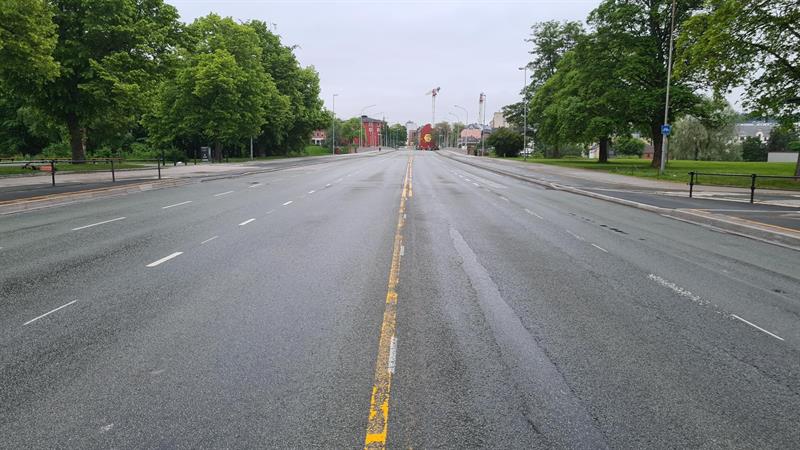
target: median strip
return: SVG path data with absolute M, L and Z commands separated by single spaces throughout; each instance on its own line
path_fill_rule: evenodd
M 398 296 L 396 290 L 399 280 L 401 254 L 404 250 L 402 233 L 405 221 L 406 200 L 410 197 L 411 180 L 413 175 L 413 156 L 408 158 L 406 173 L 401 197 L 388 282 L 385 303 L 385 307 L 379 340 L 377 358 L 365 439 L 364 444 L 365 449 L 385 449 L 387 443 L 391 382 L 396 366 L 397 343 L 396 332 L 396 311 Z

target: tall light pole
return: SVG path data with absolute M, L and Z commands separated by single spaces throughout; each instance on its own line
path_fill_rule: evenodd
M 461 122 L 460 117 L 455 114 L 456 113 L 450 112 L 449 113 L 449 114 L 456 118 L 457 122 Z M 458 141 L 457 140 L 455 133 L 455 127 L 453 127 L 453 135 L 454 141 Z
M 368 109 L 376 106 L 374 103 L 373 105 L 369 105 L 362 108 L 360 114 L 359 113 L 360 121 L 360 129 L 359 146 L 363 146 L 363 133 L 364 123 L 363 121 L 364 111 Z
M 674 39 L 675 18 L 676 6 L 676 0 L 672 0 L 671 12 L 670 29 L 669 52 L 668 56 L 667 73 L 666 98 L 665 103 L 664 125 L 662 128 L 662 146 L 659 175 L 663 175 L 665 171 L 668 154 L 668 147 L 669 141 L 668 137 L 669 133 L 669 120 L 668 116 L 669 112 L 671 74 Z
M 465 128 L 467 128 L 469 125 L 469 114 L 467 109 L 463 107 L 458 105 L 454 105 L 454 107 L 458 108 L 464 111 L 466 116 Z M 466 142 L 464 142 L 465 146 L 466 149 Z
M 339 95 L 337 94 L 333 94 L 332 99 L 332 145 L 331 143 L 332 149 L 332 155 L 335 154 L 335 98 Z
M 485 121 L 486 101 L 486 97 L 485 93 L 481 92 L 479 99 L 479 114 L 482 114 L 480 128 L 481 126 L 481 156 L 485 156 L 485 142 L 484 131 Z
M 524 159 L 527 160 L 527 145 L 526 147 L 527 139 L 527 111 L 528 107 L 527 96 L 527 64 L 526 66 L 520 67 L 519 70 L 523 70 L 524 74 L 523 100 L 523 111 L 524 115 L 523 124 L 523 151 Z

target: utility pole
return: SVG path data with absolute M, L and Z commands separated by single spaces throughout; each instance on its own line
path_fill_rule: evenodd
M 670 31 L 669 49 L 667 69 L 667 76 L 666 95 L 664 121 L 664 125 L 662 128 L 662 146 L 659 175 L 663 175 L 665 171 L 668 154 L 669 134 L 670 130 L 668 113 L 669 115 L 670 90 L 673 49 L 674 43 L 674 36 L 676 5 L 676 0 L 672 0 L 671 12 Z
M 332 99 L 332 141 L 331 145 L 332 149 L 332 155 L 335 154 L 335 102 L 335 98 L 336 98 L 338 94 L 333 94 Z
M 524 70 L 524 76 L 523 99 L 523 111 L 524 115 L 523 126 L 523 152 L 524 158 L 526 161 L 528 156 L 526 142 L 527 144 L 527 111 L 528 107 L 527 94 L 527 65 L 519 68 L 519 70 Z
M 250 159 L 252 160 L 254 159 L 253 150 L 253 137 L 251 137 L 250 140 Z

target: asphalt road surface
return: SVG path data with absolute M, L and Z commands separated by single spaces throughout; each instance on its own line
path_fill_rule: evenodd
M 0 448 L 358 448 L 368 444 L 398 448 L 670 448 L 699 447 L 800 448 L 800 253 L 663 217 L 656 214 L 537 186 L 425 152 L 398 151 L 63 206 L 0 218 Z

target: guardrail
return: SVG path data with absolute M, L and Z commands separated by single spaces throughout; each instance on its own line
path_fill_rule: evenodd
M 689 197 L 693 198 L 693 189 L 695 185 L 701 185 L 699 176 L 720 177 L 733 177 L 746 178 L 750 180 L 750 204 L 754 203 L 755 191 L 757 187 L 757 182 L 759 179 L 766 180 L 791 180 L 800 182 L 800 180 L 800 176 L 777 176 L 769 175 L 747 174 L 731 174 L 711 173 L 695 172 L 689 172 L 690 177 L 689 186 Z M 800 183 L 799 182 L 798 188 L 800 189 Z
M 33 171 L 49 172 L 52 186 L 56 186 L 56 174 L 59 170 L 58 165 L 69 164 L 109 164 L 110 168 L 106 170 L 96 170 L 98 169 L 70 171 L 69 173 L 100 173 L 109 172 L 111 176 L 111 181 L 116 183 L 116 173 L 122 170 L 151 170 L 155 169 L 159 180 L 162 179 L 162 169 L 165 165 L 164 159 L 140 159 L 134 160 L 115 158 L 104 158 L 100 159 L 87 159 L 83 160 L 59 159 L 27 160 L 12 160 L 4 162 L 0 159 L 0 167 L 19 167 Z M 120 168 L 127 163 L 151 163 L 156 161 L 156 167 L 151 167 L 143 166 L 138 168 L 130 169 Z

